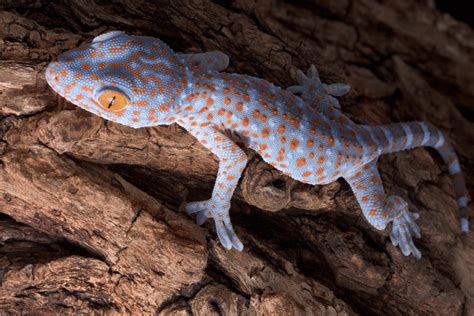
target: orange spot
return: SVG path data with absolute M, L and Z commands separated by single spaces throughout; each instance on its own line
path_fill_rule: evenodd
M 213 118 L 213 114 L 212 113 L 208 113 L 207 117 L 205 117 L 209 120 L 212 120 Z
M 243 110 L 243 106 L 242 102 L 238 102 L 236 105 L 236 109 L 239 113 L 240 112 Z
M 378 213 L 376 209 L 371 209 L 369 212 L 369 216 L 371 217 L 375 217 L 377 214 Z
M 293 138 L 290 143 L 290 149 L 295 150 L 296 150 L 297 146 L 298 148 L 299 142 L 297 139 Z
M 310 134 L 315 135 L 316 133 L 316 129 L 314 128 L 310 128 L 309 130 Z
M 304 177 L 308 177 L 312 174 L 311 173 L 310 171 L 306 171 L 302 173 L 302 176 Z
M 187 111 L 191 111 L 193 108 L 193 106 L 191 105 L 189 105 L 185 107 L 184 110 Z
M 224 94 L 228 94 L 230 91 L 231 90 L 227 87 L 226 87 L 223 89 L 224 93 Z
M 136 123 L 140 121 L 139 120 L 138 118 L 133 118 L 132 121 Z
M 168 111 L 170 108 L 171 107 L 167 104 L 163 104 L 161 105 L 157 108 L 161 111 Z M 146 102 L 145 100 L 146 104 L 147 106 L 148 104 L 147 100 Z
M 314 152 L 310 152 L 309 154 L 309 158 L 312 159 L 315 157 L 315 156 Z
M 277 116 L 278 115 L 278 111 L 275 107 L 273 110 L 272 108 L 272 115 Z
M 279 130 L 277 130 L 280 135 L 283 134 L 284 134 L 286 128 L 285 125 L 281 125 L 278 129 Z
M 90 65 L 88 64 L 82 64 L 81 67 L 83 70 L 88 71 L 91 69 Z
M 364 195 L 362 198 L 362 202 L 366 203 L 366 201 L 367 203 L 369 199 L 367 195 Z
M 307 143 L 307 147 L 310 148 L 314 145 L 314 141 L 312 140 L 308 140 Z
M 322 175 L 324 171 L 325 170 L 321 167 L 322 168 L 318 168 L 316 171 L 316 175 Z
M 223 108 L 220 108 L 217 113 L 219 114 L 217 115 L 224 115 L 225 111 Z
M 139 101 L 134 101 L 132 104 L 135 106 L 148 106 L 149 104 L 147 100 L 141 100 Z
M 266 115 L 262 115 L 260 118 L 260 119 L 262 123 L 266 123 L 267 119 L 267 116 Z
M 75 73 L 74 76 L 75 79 L 80 79 L 82 76 L 82 74 L 80 73 Z
M 96 74 L 91 74 L 90 77 L 90 79 L 95 81 L 98 80 L 99 80 L 99 76 Z
M 103 62 L 99 62 L 98 65 L 99 68 L 101 69 L 105 68 L 106 64 Z
M 287 143 L 286 142 L 286 137 L 282 136 L 280 139 L 280 142 L 283 144 Z
M 93 92 L 93 88 L 92 87 L 83 85 L 82 87 L 81 85 L 81 89 L 84 91 L 89 92 Z
M 214 102 L 215 101 L 211 98 L 208 98 L 206 101 L 206 105 L 208 106 L 212 106 Z
M 248 94 L 243 94 L 243 96 L 242 96 L 244 100 L 244 101 L 249 102 L 250 102 L 250 98 Z
M 248 117 L 244 117 L 242 121 L 242 125 L 244 126 L 248 126 L 249 124 L 249 118 Z
M 257 109 L 253 111 L 253 116 L 254 118 L 258 118 L 260 115 L 260 111 Z
M 202 108 L 199 112 L 201 114 L 208 111 L 210 109 L 206 106 Z
M 224 99 L 224 103 L 225 105 L 229 105 L 231 103 L 231 99 L 229 97 L 225 97 Z
M 249 135 L 249 131 L 248 130 L 244 130 L 242 133 L 243 136 L 248 136 Z
M 325 156 L 320 156 L 317 161 L 318 164 L 323 164 L 323 163 L 325 160 L 326 159 Z
M 140 113 L 140 111 L 136 110 L 134 111 L 133 112 L 134 115 L 139 115 Z
M 292 118 L 291 121 L 292 126 L 295 128 L 299 128 L 300 124 L 300 119 L 298 118 Z
M 265 109 L 268 109 L 269 107 L 268 103 L 263 99 L 261 98 L 260 97 L 259 102 Z
M 270 132 L 268 128 L 264 128 L 262 131 L 262 138 L 264 138 L 268 137 Z
M 335 141 L 333 137 L 331 135 L 328 140 L 328 146 L 331 147 L 333 146 Z
M 306 163 L 306 159 L 303 157 L 301 157 L 297 159 L 297 166 L 300 167 L 305 165 Z
M 370 180 L 372 184 L 376 184 L 378 182 L 378 178 L 374 175 L 372 175 L 370 179 Z
M 324 147 L 321 143 L 318 147 L 318 151 L 323 151 Z

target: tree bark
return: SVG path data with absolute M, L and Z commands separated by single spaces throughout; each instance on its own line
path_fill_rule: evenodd
M 388 241 L 389 230 L 377 231 L 366 222 L 347 183 L 342 180 L 326 186 L 303 185 L 268 166 L 256 153 L 246 150 L 251 158 L 233 198 L 231 217 L 245 247 L 243 252 L 227 251 L 218 243 L 212 222 L 200 227 L 184 212 L 185 202 L 209 198 L 218 166 L 217 159 L 179 126 L 134 129 L 103 120 L 66 102 L 49 89 L 44 78 L 44 69 L 50 59 L 107 30 L 118 30 L 161 38 L 176 51 L 188 53 L 219 50 L 231 56 L 228 71 L 262 77 L 283 87 L 295 84 L 295 71 L 316 64 L 324 82 L 348 82 L 353 88 L 349 95 L 340 99 L 343 111 L 358 123 L 375 124 L 425 119 L 444 131 L 459 155 L 470 193 L 474 191 L 474 29 L 435 9 L 428 1 L 264 1 L 122 1 L 25 1 L 0 1 L 0 168 L 0 314 L 208 314 L 423 315 L 474 315 L 474 239 L 472 233 L 461 243 L 456 204 L 447 168 L 433 150 L 422 148 L 381 157 L 379 165 L 387 194 L 397 194 L 409 200 L 410 209 L 419 213 L 422 239 L 415 241 L 423 254 L 421 261 L 404 255 Z

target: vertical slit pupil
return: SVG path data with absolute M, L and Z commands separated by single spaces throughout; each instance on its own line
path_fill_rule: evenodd
M 109 103 L 108 108 L 110 109 L 114 103 L 116 98 L 117 97 L 113 96 Z

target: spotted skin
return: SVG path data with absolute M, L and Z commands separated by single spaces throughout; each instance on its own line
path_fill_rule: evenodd
M 136 128 L 176 123 L 183 127 L 219 158 L 219 168 L 215 185 L 210 200 L 189 203 L 186 208 L 188 213 L 195 213 L 197 222 L 201 224 L 208 218 L 213 218 L 219 239 L 225 248 L 242 250 L 243 246 L 233 229 L 229 216 L 230 200 L 248 160 L 246 154 L 229 136 L 228 130 L 239 137 L 241 142 L 259 153 L 265 161 L 292 178 L 308 184 L 326 184 L 342 177 L 349 183 L 368 222 L 381 231 L 392 221 L 391 241 L 400 247 L 404 255 L 412 254 L 419 259 L 421 254 L 412 241 L 412 237 L 420 237 L 420 230 L 415 221 L 419 215 L 408 212 L 408 205 L 401 197 L 385 195 L 376 164 L 379 155 L 422 146 L 435 147 L 446 162 L 453 177 L 455 193 L 461 212 L 461 229 L 467 233 L 471 213 L 467 206 L 467 193 L 456 154 L 445 141 L 442 133 L 430 124 L 422 122 L 401 123 L 382 126 L 357 125 L 342 113 L 336 97 L 347 93 L 350 87 L 345 84 L 325 84 L 320 81 L 316 68 L 312 65 L 306 74 L 298 70 L 297 75 L 298 84 L 285 90 L 257 77 L 220 72 L 230 63 L 228 57 L 220 52 L 193 54 L 177 54 L 155 37 L 129 36 L 121 32 L 108 32 L 97 37 L 91 42 L 61 55 L 47 67 L 46 76 L 49 85 L 58 93 L 74 104 L 106 119 Z

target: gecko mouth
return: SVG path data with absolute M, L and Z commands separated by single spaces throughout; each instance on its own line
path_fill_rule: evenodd
M 60 72 L 58 68 L 59 68 L 59 64 L 55 58 L 54 60 L 50 62 L 46 68 L 45 72 L 45 76 L 46 80 L 50 87 L 52 87 L 54 91 L 59 92 L 58 86 L 60 81 L 59 76 Z

